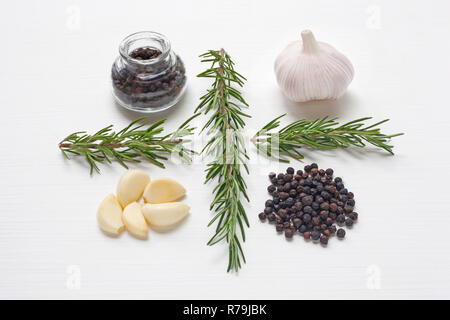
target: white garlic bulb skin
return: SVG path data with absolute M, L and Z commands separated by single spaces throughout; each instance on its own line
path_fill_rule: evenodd
M 303 102 L 315 100 L 331 100 L 336 99 L 342 96 L 353 79 L 354 73 L 354 69 L 348 58 L 327 43 L 317 42 L 313 34 L 310 30 L 306 30 L 301 33 L 302 41 L 296 41 L 291 43 L 280 53 L 275 62 L 275 72 L 278 83 L 286 97 L 291 100 L 297 102 Z

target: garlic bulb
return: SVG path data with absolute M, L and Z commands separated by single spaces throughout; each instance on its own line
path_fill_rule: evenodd
M 317 42 L 313 34 L 310 30 L 306 30 L 301 33 L 303 42 L 297 41 L 293 42 L 286 47 L 277 58 L 275 62 L 275 71 L 277 80 L 284 94 L 291 100 L 297 102 L 303 102 L 313 100 L 317 100 L 336 99 L 343 95 L 348 86 L 353 79 L 354 71 L 352 64 L 345 56 L 328 44 L 321 42 Z

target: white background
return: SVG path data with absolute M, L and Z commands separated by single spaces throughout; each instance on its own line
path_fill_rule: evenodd
M 0 10 L 0 36 L 2 40 L 0 82 L 0 134 L 2 148 L 0 161 L 0 298 L 183 298 L 260 299 L 337 298 L 450 298 L 449 181 L 448 157 L 450 46 L 449 1 L 210 1 L 73 1 L 3 1 Z M 251 166 L 251 175 L 247 178 L 251 202 L 247 207 L 251 227 L 244 247 L 248 262 L 238 274 L 226 274 L 227 253 L 225 246 L 207 247 L 205 243 L 213 233 L 206 226 L 211 216 L 208 210 L 212 185 L 202 185 L 204 164 L 188 166 L 169 164 L 165 170 L 142 164 L 152 177 L 171 177 L 180 181 L 189 190 L 185 201 L 192 207 L 190 216 L 180 228 L 168 234 L 150 232 L 148 242 L 135 239 L 125 232 L 117 239 L 106 237 L 97 227 L 96 210 L 103 197 L 113 191 L 124 169 L 118 165 L 102 166 L 102 174 L 90 177 L 83 161 L 65 161 L 57 148 L 58 141 L 72 131 L 87 130 L 91 132 L 109 124 L 121 127 L 138 116 L 117 106 L 111 97 L 109 76 L 119 43 L 126 35 L 141 30 L 155 30 L 166 35 L 186 64 L 189 81 L 187 95 L 171 112 L 151 117 L 151 121 L 167 116 L 167 130 L 173 130 L 190 115 L 210 83 L 194 76 L 205 68 L 196 56 L 208 49 L 226 48 L 248 80 L 243 92 L 250 105 L 248 129 L 257 129 L 277 115 L 288 112 L 284 123 L 303 117 L 338 116 L 344 120 L 371 115 L 377 120 L 392 119 L 383 128 L 388 133 L 402 131 L 407 134 L 394 140 L 396 155 L 392 157 L 371 149 L 366 151 L 308 152 L 307 163 L 294 163 L 296 169 L 316 160 L 322 168 L 332 167 L 355 195 L 360 219 L 343 242 L 332 238 L 327 248 L 304 241 L 299 235 L 290 243 L 272 227 L 257 219 L 266 198 L 267 173 L 272 170 L 283 170 L 288 166 L 272 163 Z M 338 101 L 294 104 L 283 98 L 274 79 L 273 62 L 279 52 L 305 28 L 312 29 L 318 40 L 328 42 L 347 55 L 354 64 L 356 74 L 347 94 Z

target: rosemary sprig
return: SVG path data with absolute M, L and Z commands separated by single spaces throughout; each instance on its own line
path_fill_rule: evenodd
M 278 120 L 286 115 L 284 114 L 271 121 L 262 128 L 251 140 L 256 146 L 258 150 L 283 162 L 289 162 L 288 160 L 279 156 L 287 156 L 296 159 L 303 159 L 304 155 L 299 150 L 303 147 L 309 147 L 313 149 L 333 149 L 340 148 L 344 149 L 350 146 L 365 147 L 367 143 L 382 149 L 393 155 L 393 146 L 388 144 L 390 139 L 404 134 L 400 133 L 388 135 L 381 133 L 379 126 L 390 119 L 387 119 L 365 127 L 364 121 L 372 119 L 371 117 L 360 118 L 340 125 L 336 118 L 330 119 L 327 117 L 320 119 L 312 120 L 300 119 L 288 125 L 277 132 L 270 132 L 279 127 L 281 122 Z
M 191 135 L 194 129 L 189 127 L 188 123 L 193 117 L 184 122 L 175 132 L 165 135 L 160 135 L 164 130 L 162 126 L 166 119 L 163 119 L 152 124 L 145 128 L 143 121 L 147 117 L 142 117 L 131 122 L 128 126 L 117 132 L 112 131 L 114 126 L 110 125 L 90 135 L 83 131 L 70 134 L 59 143 L 59 148 L 66 159 L 70 159 L 69 155 L 84 156 L 90 167 L 90 173 L 97 172 L 101 172 L 97 164 L 106 162 L 110 164 L 112 159 L 116 160 L 124 167 L 128 169 L 127 162 L 141 162 L 141 159 L 146 160 L 164 169 L 163 160 L 168 160 L 167 154 L 176 153 L 183 159 L 187 161 L 191 161 L 191 155 L 196 152 L 184 147 L 183 144 L 189 142 L 184 137 Z
M 207 166 L 205 183 L 215 179 L 217 183 L 213 190 L 214 198 L 209 208 L 215 215 L 207 226 L 217 223 L 214 236 L 209 240 L 208 245 L 213 245 L 224 240 L 228 243 L 229 259 L 227 271 L 238 271 L 241 266 L 241 259 L 245 264 L 245 257 L 241 244 L 240 238 L 245 242 L 245 226 L 250 227 L 247 216 L 241 201 L 242 196 L 248 201 L 247 186 L 242 175 L 242 168 L 248 173 L 247 161 L 248 157 L 243 138 L 240 131 L 245 125 L 243 118 L 250 116 L 243 112 L 242 108 L 248 106 L 237 87 L 242 87 L 246 79 L 234 70 L 234 64 L 226 51 L 222 49 L 218 51 L 211 50 L 201 55 L 202 61 L 211 63 L 211 67 L 197 76 L 201 78 L 213 78 L 212 86 L 205 95 L 201 97 L 201 101 L 195 111 L 206 114 L 210 113 L 211 115 L 202 130 L 208 129 L 207 134 L 212 137 L 201 151 L 214 158 Z

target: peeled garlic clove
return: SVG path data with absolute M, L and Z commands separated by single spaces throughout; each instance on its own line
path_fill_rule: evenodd
M 117 197 L 119 202 L 123 208 L 129 204 L 140 199 L 146 186 L 147 186 L 150 181 L 150 178 L 148 174 L 140 170 L 128 170 L 120 179 L 117 188 Z
M 275 72 L 277 81 L 283 92 L 290 100 L 297 102 L 302 102 L 314 100 L 336 99 L 344 94 L 354 75 L 354 70 L 350 61 L 342 54 L 328 44 L 316 41 L 313 34 L 310 30 L 306 30 L 301 33 L 302 41 L 297 41 L 293 42 L 286 47 L 277 58 L 275 62 Z
M 160 231 L 165 231 L 173 228 L 183 221 L 188 214 L 190 209 L 188 205 L 178 202 L 169 202 L 171 203 L 151 204 L 145 204 L 142 209 L 143 214 L 149 223 L 152 229 Z
M 128 231 L 134 236 L 142 239 L 146 239 L 148 235 L 148 226 L 144 217 L 141 209 L 141 205 L 136 202 L 133 202 L 126 206 L 123 212 L 122 218 L 125 225 Z
M 143 196 L 145 201 L 149 203 L 162 203 L 169 202 L 177 200 L 181 198 L 185 195 L 186 191 L 182 185 L 175 181 L 171 179 L 165 178 L 157 179 L 150 182 L 145 189 Z
M 99 226 L 104 232 L 113 235 L 117 235 L 124 230 L 125 227 L 122 220 L 122 209 L 119 203 L 114 195 L 110 194 L 102 201 L 98 209 L 97 214 L 97 218 Z

